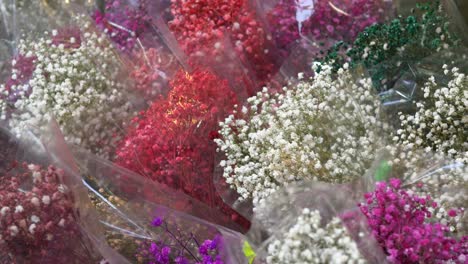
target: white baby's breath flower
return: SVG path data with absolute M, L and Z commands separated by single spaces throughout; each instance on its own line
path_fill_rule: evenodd
M 296 223 L 282 233 L 276 234 L 274 239 L 268 244 L 266 262 L 278 264 L 321 263 L 367 263 L 361 256 L 356 243 L 349 235 L 338 217 L 333 217 L 330 222 L 325 225 L 321 223 L 322 218 L 319 211 L 305 208 L 297 219 Z
M 242 109 L 242 118 L 235 115 L 230 116 L 220 124 L 222 138 L 216 140 L 219 150 L 225 153 L 226 159 L 221 165 L 224 169 L 224 176 L 232 188 L 236 189 L 242 199 L 253 198 L 254 206 L 267 197 L 278 188 L 301 179 L 313 179 L 326 182 L 339 183 L 347 182 L 362 176 L 374 158 L 375 150 L 380 146 L 377 130 L 386 126 L 380 122 L 380 102 L 372 93 L 372 81 L 366 77 L 356 81 L 348 69 L 341 69 L 338 75 L 333 75 L 330 67 L 326 65 L 314 65 L 315 70 L 321 69 L 313 78 L 300 81 L 297 85 L 284 88 L 284 93 L 271 95 L 266 90 L 249 99 L 247 109 Z

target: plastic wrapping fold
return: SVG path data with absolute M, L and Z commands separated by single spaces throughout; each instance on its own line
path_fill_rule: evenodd
M 343 255 L 347 256 L 350 263 L 356 263 L 365 260 L 369 263 L 385 263 L 385 256 L 373 238 L 367 225 L 366 220 L 357 207 L 356 193 L 364 194 L 364 190 L 350 185 L 332 185 L 307 181 L 292 184 L 275 192 L 269 199 L 259 206 L 256 210 L 252 228 L 248 235 L 258 246 L 257 257 L 271 263 L 303 263 L 298 260 L 306 261 L 309 256 L 305 251 L 309 252 L 311 257 L 308 261 L 330 262 L 339 261 Z M 289 249 L 284 251 L 289 244 Z M 349 242 L 339 243 L 345 240 Z
M 414 111 L 414 104 L 412 107 L 413 102 L 424 101 L 424 95 L 423 87 L 432 76 L 439 85 L 447 85 L 449 81 L 443 73 L 443 67 L 445 64 L 449 68 L 455 67 L 459 68 L 461 72 L 466 74 L 467 70 L 466 60 L 468 55 L 468 49 L 464 47 L 458 47 L 441 51 L 411 63 L 407 63 L 408 71 L 402 73 L 396 80 L 393 86 L 390 90 L 380 93 L 379 95 L 386 110 L 394 114 L 400 111 L 409 112 Z
M 216 210 L 211 209 L 187 196 L 181 192 L 160 184 L 144 179 L 140 176 L 79 149 L 73 149 L 74 157 L 77 161 L 83 184 L 87 187 L 92 204 L 98 215 L 98 225 L 105 230 L 105 244 L 110 246 L 102 252 L 103 256 L 117 254 L 126 261 L 114 263 L 173 263 L 177 257 L 183 256 L 191 263 L 198 263 L 204 256 L 200 248 L 203 242 L 209 240 L 216 240 L 220 243 L 208 253 L 213 255 L 213 262 L 217 255 L 225 263 L 245 263 L 241 249 L 244 238 L 241 234 L 217 225 L 213 223 L 225 224 L 222 214 Z
M 17 53 L 12 55 L 10 72 L 0 86 L 2 94 L 0 100 L 1 107 L 0 112 L 2 120 L 6 121 L 13 131 L 21 132 L 24 126 L 32 126 L 39 129 L 44 120 L 46 114 L 53 114 L 63 132 L 67 143 L 79 145 L 104 157 L 111 157 L 117 141 L 122 137 L 124 129 L 134 114 L 138 102 L 129 91 L 128 87 L 131 83 L 127 75 L 127 67 L 108 41 L 105 36 L 95 31 L 90 21 L 82 16 L 74 16 L 70 14 L 68 20 L 64 20 L 60 27 L 54 28 L 52 23 L 45 32 L 30 31 L 27 35 L 23 35 L 17 44 Z
M 102 258 L 95 246 L 93 238 L 88 235 L 87 222 L 92 222 L 92 217 L 87 208 L 79 205 L 86 204 L 87 195 L 83 196 L 84 189 L 81 183 L 74 181 L 74 172 L 67 167 L 62 167 L 49 153 L 49 142 L 62 146 L 56 139 L 60 138 L 55 134 L 58 130 L 54 125 L 49 124 L 49 138 L 40 138 L 30 131 L 24 131 L 28 136 L 29 141 L 20 141 L 2 126 L 1 130 L 2 154 L 0 186 L 0 212 L 1 216 L 0 223 L 0 263 L 98 263 Z M 71 156 L 65 149 L 59 147 L 61 156 Z M 99 237 L 104 235 L 97 230 L 93 230 L 93 237 Z
M 161 95 L 167 94 L 169 87 L 169 82 L 178 70 L 182 68 L 188 69 L 185 56 L 181 50 L 176 46 L 166 45 L 163 35 L 155 25 L 156 21 L 149 13 L 149 6 L 153 3 L 147 0 L 135 1 L 119 1 L 113 0 L 99 3 L 91 12 L 91 16 L 98 29 L 108 35 L 111 41 L 120 52 L 125 61 L 125 63 L 129 65 L 130 77 L 134 82 L 135 93 L 139 93 L 143 96 L 143 100 L 147 102 Z
M 325 51 L 339 41 L 350 42 L 354 41 L 355 37 L 365 28 L 376 23 L 382 22 L 394 16 L 392 2 L 384 0 L 373 1 L 361 0 L 302 0 L 298 1 L 294 0 L 273 0 L 269 1 L 257 1 L 261 11 L 260 12 L 267 22 L 269 29 L 272 33 L 274 42 L 292 70 L 294 69 L 296 74 L 305 70 L 309 71 L 313 61 L 322 57 L 325 55 Z

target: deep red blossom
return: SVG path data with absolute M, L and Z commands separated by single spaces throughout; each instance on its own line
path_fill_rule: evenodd
M 231 75 L 242 75 L 244 70 L 248 70 L 248 75 L 261 83 L 269 81 L 278 69 L 270 38 L 264 27 L 258 18 L 254 7 L 246 0 L 172 0 L 170 9 L 174 19 L 169 21 L 169 26 L 185 53 L 189 55 L 192 63 L 201 64 L 211 63 L 221 67 Z M 237 69 L 233 59 L 230 54 L 230 49 L 234 52 L 243 66 Z M 234 65 L 229 68 L 225 66 L 230 63 Z M 251 94 L 256 91 L 250 90 Z
M 182 190 L 189 195 L 207 204 L 211 207 L 220 209 L 227 215 L 226 224 L 234 219 L 246 227 L 247 223 L 235 212 L 223 203 L 222 199 L 216 191 L 213 175 L 215 164 L 216 146 L 211 138 L 218 129 L 218 123 L 233 110 L 234 106 L 237 102 L 235 94 L 230 90 L 227 81 L 221 79 L 209 71 L 198 69 L 189 74 L 181 69 L 170 82 L 171 90 L 166 98 L 161 98 L 152 103 L 149 109 L 141 113 L 133 122 L 135 127 L 128 134 L 119 147 L 117 153 L 117 163 L 127 168 L 158 182 L 163 183 L 175 189 Z

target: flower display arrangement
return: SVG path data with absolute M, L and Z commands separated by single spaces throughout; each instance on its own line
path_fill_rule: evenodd
M 435 80 L 434 76 L 430 77 L 422 88 L 424 98 L 415 101 L 416 111 L 413 113 L 405 113 L 399 112 L 398 117 L 402 126 L 394 133 L 393 140 L 397 145 L 402 147 L 407 153 L 409 159 L 411 159 L 415 150 L 419 149 L 423 149 L 427 152 L 433 151 L 437 153 L 445 154 L 457 161 L 468 164 L 468 150 L 466 129 L 468 122 L 466 117 L 468 96 L 468 77 L 456 67 L 450 68 L 445 64 L 441 70 L 443 73 L 443 79 L 448 80 L 447 84 L 442 83 Z
M 0 263 L 90 263 L 93 259 L 93 254 L 80 239 L 82 239 L 81 231 L 75 215 L 75 206 L 72 194 L 62 182 L 64 175 L 64 171 L 54 167 L 43 168 L 39 165 L 14 162 L 7 170 L 3 171 L 0 180 Z M 74 237 L 76 241 L 70 241 L 69 237 Z
M 260 203 L 278 188 L 295 181 L 306 179 L 313 179 L 326 182 L 339 183 L 352 181 L 360 177 L 373 160 L 375 152 L 379 145 L 379 130 L 387 128 L 380 118 L 380 102 L 371 92 L 372 84 L 370 78 L 363 78 L 356 82 L 346 65 L 335 77 L 330 66 L 322 65 L 322 70 L 309 80 L 301 80 L 297 85 L 284 88 L 284 93 L 270 95 L 267 89 L 248 100 L 248 104 L 221 123 L 220 138 L 215 140 L 219 150 L 227 156 L 221 163 L 227 183 L 238 192 L 241 200 L 253 198 L 254 205 Z
M 349 62 L 351 67 L 362 64 L 369 70 L 375 87 L 378 91 L 384 91 L 392 88 L 396 80 L 405 72 L 409 71 L 412 64 L 440 50 L 458 45 L 458 38 L 450 29 L 449 19 L 443 11 L 438 0 L 428 3 L 418 4 L 416 9 L 417 13 L 406 17 L 401 16 L 385 24 L 375 24 L 363 30 L 353 42 L 341 42 L 336 44 L 333 48 L 329 50 L 327 55 L 323 61 L 332 63 L 337 71 L 344 63 Z
M 297 218 L 297 222 L 286 231 L 280 239 L 276 238 L 268 244 L 266 262 L 269 263 L 366 263 L 365 259 L 360 255 L 357 245 L 353 239 L 348 234 L 346 228 L 342 225 L 341 220 L 337 217 L 333 217 L 325 226 L 321 226 L 322 217 L 318 210 L 312 210 L 304 208 L 301 215 Z
M 108 157 L 121 135 L 121 130 L 131 115 L 131 103 L 122 83 L 118 77 L 121 70 L 118 58 L 104 36 L 91 31 L 89 23 L 85 23 L 82 29 L 71 27 L 47 32 L 40 39 L 24 39 L 20 42 L 18 55 L 12 61 L 13 68 L 10 79 L 0 87 L 1 98 L 0 103 L 1 118 L 8 121 L 14 132 L 20 134 L 23 129 L 29 127 L 40 127 L 49 118 L 47 114 L 52 114 L 58 123 L 68 143 L 76 144 L 104 157 Z
M 361 210 L 367 218 L 373 234 L 387 255 L 387 259 L 392 263 L 436 263 L 440 262 L 461 263 L 466 263 L 468 251 L 468 237 L 464 235 L 458 239 L 450 235 L 450 227 L 437 218 L 440 214 L 435 213 L 439 206 L 431 196 L 419 196 L 403 189 L 400 180 L 393 178 L 387 182 L 378 182 L 374 191 L 367 193 L 364 197 L 366 201 L 360 204 Z M 459 208 L 449 208 L 448 213 L 449 218 L 457 217 Z
M 230 113 L 237 102 L 235 94 L 231 91 L 226 81 L 218 77 L 208 70 L 198 69 L 189 74 L 181 69 L 170 83 L 171 89 L 167 97 L 154 101 L 150 107 L 133 120 L 134 127 L 122 141 L 116 153 L 117 163 L 150 179 L 180 190 L 212 207 L 220 207 L 229 217 L 245 225 L 240 216 L 224 204 L 215 188 L 213 175 L 216 145 L 212 140 L 218 136 L 218 122 Z

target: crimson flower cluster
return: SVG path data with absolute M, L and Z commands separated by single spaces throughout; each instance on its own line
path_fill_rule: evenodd
M 148 6 L 147 0 L 139 0 L 136 7 L 124 4 L 122 0 L 111 0 L 106 2 L 104 10 L 96 10 L 92 16 L 97 26 L 108 34 L 113 42 L 122 50 L 131 50 L 134 46 L 138 38 L 147 31 L 151 24 L 151 17 L 147 14 Z
M 197 61 L 209 58 L 221 58 L 228 51 L 230 45 L 235 51 L 241 62 L 251 68 L 254 74 L 253 77 L 262 82 L 268 80 L 277 69 L 276 68 L 270 45 L 269 37 L 263 26 L 257 16 L 255 9 L 250 4 L 248 0 L 173 0 L 170 7 L 173 18 L 169 22 L 169 27 L 175 36 L 185 53 L 191 55 L 191 58 Z M 224 63 L 224 57 L 220 63 Z M 241 74 L 240 71 L 236 74 Z
M 399 179 L 390 179 L 389 184 L 385 182 L 377 182 L 375 191 L 365 194 L 366 202 L 359 205 L 361 210 L 367 218 L 368 222 L 373 234 L 387 255 L 387 259 L 393 263 L 440 263 L 450 261 L 453 263 L 466 263 L 468 256 L 468 237 L 464 236 L 458 240 L 449 236 L 448 237 L 449 229 L 446 225 L 433 221 L 432 213 L 438 206 L 430 196 L 422 197 L 412 194 L 404 190 Z M 452 213 L 457 211 L 452 209 Z M 452 217 L 456 215 L 451 214 Z
M 162 97 L 152 103 L 150 107 L 133 120 L 134 128 L 130 130 L 118 149 L 116 162 L 120 165 L 158 182 L 163 183 L 175 189 L 182 190 L 189 195 L 205 203 L 214 208 L 221 208 L 224 213 L 238 221 L 243 221 L 238 214 L 223 203 L 222 199 L 216 191 L 213 178 L 215 164 L 216 146 L 212 140 L 218 136 L 218 123 L 228 114 L 232 111 L 237 101 L 235 95 L 230 89 L 226 81 L 206 70 L 198 69 L 189 74 L 182 70 L 176 73 L 170 84 L 171 89 L 166 99 Z
M 74 215 L 74 201 L 66 186 L 61 183 L 64 171 L 51 166 L 46 169 L 34 164 L 18 163 L 14 162 L 9 169 L 3 171 L 0 180 L 0 257 L 0 263 L 89 263 L 91 256 L 81 246 L 79 239 L 80 231 Z M 70 238 L 74 238 L 71 242 Z

